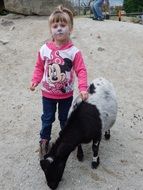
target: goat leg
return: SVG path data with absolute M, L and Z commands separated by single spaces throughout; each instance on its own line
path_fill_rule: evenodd
M 93 152 L 93 159 L 91 165 L 92 169 L 96 169 L 100 162 L 100 160 L 98 154 L 99 147 L 100 141 L 97 141 L 93 140 L 92 148 Z
M 77 148 L 77 157 L 79 161 L 83 161 L 84 153 L 83 155 L 83 150 L 81 144 L 79 144 Z

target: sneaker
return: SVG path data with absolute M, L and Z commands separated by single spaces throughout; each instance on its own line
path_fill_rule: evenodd
M 102 18 L 98 18 L 98 21 L 104 21 L 104 19 Z
M 98 21 L 104 21 L 104 18 L 102 17 L 98 17 Z
M 93 17 L 92 19 L 94 20 L 98 20 L 98 18 Z
M 41 139 L 39 143 L 40 143 L 39 156 L 41 161 L 41 159 L 43 159 L 46 154 L 47 154 L 48 150 L 49 141 L 46 139 Z
M 103 18 L 93 18 L 93 20 L 101 21 L 105 21 L 104 20 Z

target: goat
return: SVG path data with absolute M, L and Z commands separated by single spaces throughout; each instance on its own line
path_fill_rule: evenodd
M 81 143 L 89 143 L 92 139 L 93 143 L 92 145 L 93 155 L 93 159 L 91 165 L 94 170 L 99 164 L 99 158 L 98 153 L 100 141 L 101 141 L 102 133 L 104 133 L 106 139 L 110 139 L 110 129 L 114 123 L 116 119 L 117 111 L 117 104 L 115 92 L 113 86 L 110 82 L 103 78 L 97 78 L 91 82 L 88 92 L 89 92 L 89 96 L 86 101 L 82 101 L 80 97 L 77 97 L 73 102 L 71 108 L 69 112 L 69 116 L 66 124 L 64 128 L 60 133 L 58 138 L 49 151 L 40 162 L 41 167 L 45 174 L 48 186 L 52 189 L 56 189 L 62 177 L 65 168 L 66 162 L 71 152 L 77 147 L 78 147 L 77 153 L 77 157 L 80 162 L 83 158 L 83 152 L 82 148 Z

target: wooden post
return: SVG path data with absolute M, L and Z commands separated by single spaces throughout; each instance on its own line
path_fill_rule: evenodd
M 118 16 L 118 20 L 121 21 L 121 11 L 119 9 Z

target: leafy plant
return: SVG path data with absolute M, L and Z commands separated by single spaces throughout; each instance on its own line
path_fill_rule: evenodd
M 143 10 L 143 1 L 141 0 L 124 0 L 123 2 L 123 6 L 125 10 L 127 13 L 134 12 L 142 12 Z

